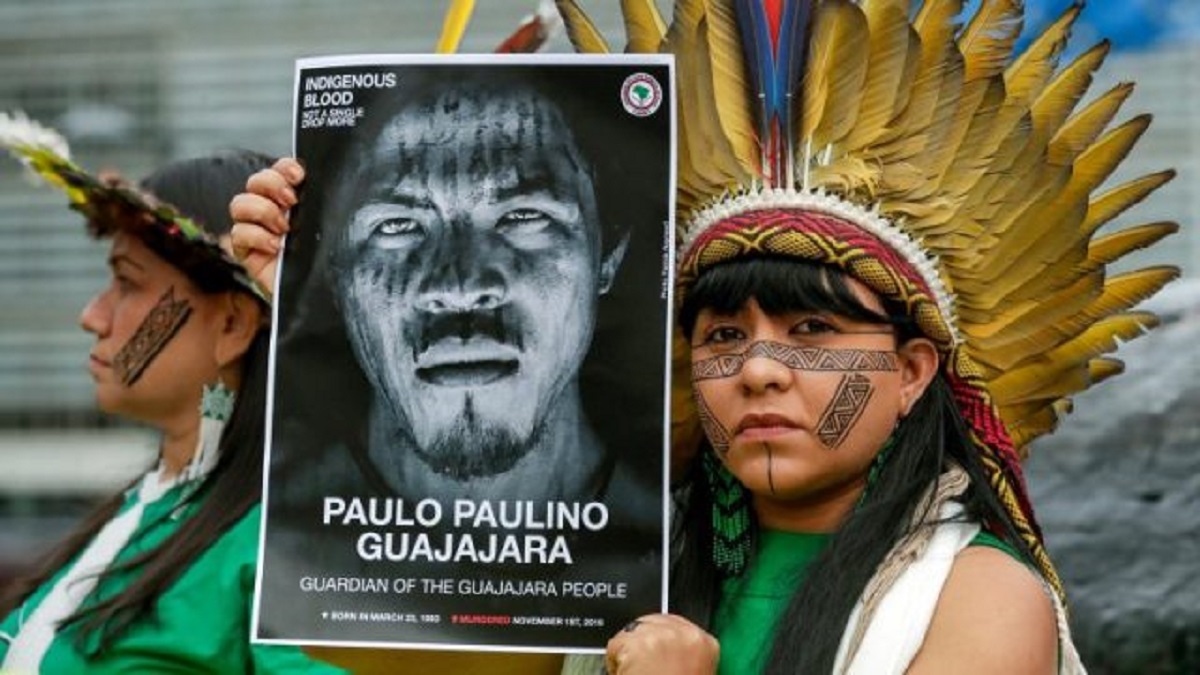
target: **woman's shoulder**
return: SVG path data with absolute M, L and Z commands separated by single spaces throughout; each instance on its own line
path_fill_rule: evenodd
M 1034 571 L 1002 548 L 986 545 L 967 546 L 957 556 L 938 600 L 928 633 L 908 673 L 941 672 L 968 664 L 974 673 L 1053 673 L 1056 669 L 1058 643 L 1055 610 L 1047 587 Z

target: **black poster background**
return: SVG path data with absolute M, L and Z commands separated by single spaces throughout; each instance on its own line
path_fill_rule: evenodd
M 666 486 L 668 282 L 673 153 L 670 62 L 661 57 L 557 57 L 423 59 L 384 57 L 309 60 L 298 62 L 295 152 L 308 171 L 283 259 L 277 290 L 262 546 L 254 638 L 261 641 L 294 643 L 423 645 L 435 647 L 554 651 L 600 650 L 615 631 L 638 615 L 663 610 Z M 579 375 L 585 411 L 620 471 L 636 477 L 636 498 L 610 495 L 610 524 L 603 531 L 460 529 L 322 524 L 324 498 L 402 500 L 408 515 L 427 494 L 398 494 L 368 466 L 364 453 L 371 388 L 350 347 L 322 251 L 337 224 L 321 222 L 323 209 L 337 185 L 336 167 L 354 151 L 355 134 L 363 134 L 414 86 L 462 81 L 483 70 L 497 78 L 536 81 L 540 92 L 564 108 L 575 139 L 595 171 L 601 219 L 622 219 L 630 233 L 628 249 L 611 291 L 599 299 L 595 333 Z M 477 547 L 486 547 L 490 534 L 564 536 L 574 564 L 364 561 L 355 550 L 362 532 L 427 534 L 438 550 L 446 533 L 473 535 Z M 335 89 L 351 93 L 355 125 L 303 129 L 305 82 L 310 76 L 394 73 L 396 87 Z M 633 73 L 649 74 L 661 85 L 662 107 L 646 117 L 629 114 L 622 103 L 622 86 Z M 442 499 L 443 523 L 449 523 L 454 505 Z M 348 99 L 326 98 L 332 108 Z

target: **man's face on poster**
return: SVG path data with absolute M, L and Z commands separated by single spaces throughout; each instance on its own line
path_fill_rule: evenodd
M 573 387 L 593 334 L 597 296 L 608 288 L 620 255 L 604 259 L 592 176 L 557 108 L 535 94 L 525 91 L 483 94 L 453 89 L 402 111 L 385 126 L 357 172 L 367 187 L 366 198 L 340 208 L 342 235 L 335 238 L 336 288 L 356 357 L 395 421 L 395 428 L 435 470 L 462 479 L 504 472 L 519 460 L 547 426 L 562 393 Z

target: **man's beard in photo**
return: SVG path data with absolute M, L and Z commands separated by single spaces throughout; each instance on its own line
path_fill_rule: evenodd
M 537 443 L 542 435 L 543 425 L 537 423 L 528 434 L 520 435 L 517 430 L 496 421 L 479 418 L 472 394 L 467 394 L 461 415 L 448 427 L 436 431 L 426 445 L 416 444 L 416 453 L 436 473 L 461 481 L 499 475 L 511 470 Z

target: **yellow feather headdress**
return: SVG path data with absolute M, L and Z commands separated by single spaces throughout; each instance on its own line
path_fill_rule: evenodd
M 1122 84 L 1079 106 L 1109 47 L 1104 41 L 1062 66 L 1059 58 L 1083 3 L 1074 4 L 1018 55 L 1013 50 L 1024 21 L 1021 0 L 985 0 L 962 25 L 963 0 L 918 0 L 679 0 L 669 25 L 651 0 L 621 0 L 630 52 L 672 52 L 677 60 L 679 114 L 678 189 L 679 298 L 705 268 L 739 256 L 772 252 L 837 265 L 884 296 L 904 302 L 921 329 L 942 349 L 944 368 L 996 489 L 1051 584 L 1059 585 L 1027 501 L 1018 463 L 1031 440 L 1051 430 L 1070 406 L 1069 397 L 1120 371 L 1120 361 L 1103 356 L 1155 324 L 1154 315 L 1130 310 L 1179 274 L 1174 267 L 1156 267 L 1109 277 L 1105 266 L 1176 231 L 1174 223 L 1151 223 L 1096 238 L 1097 230 L 1170 179 L 1171 170 L 1141 177 L 1096 194 L 1149 124 L 1146 115 L 1109 127 L 1131 87 Z M 673 452 L 690 457 L 702 438 L 689 387 L 686 340 L 676 339 L 676 388 L 673 400 Z M 573 0 L 558 0 L 570 37 L 579 52 L 608 52 L 608 44 Z

